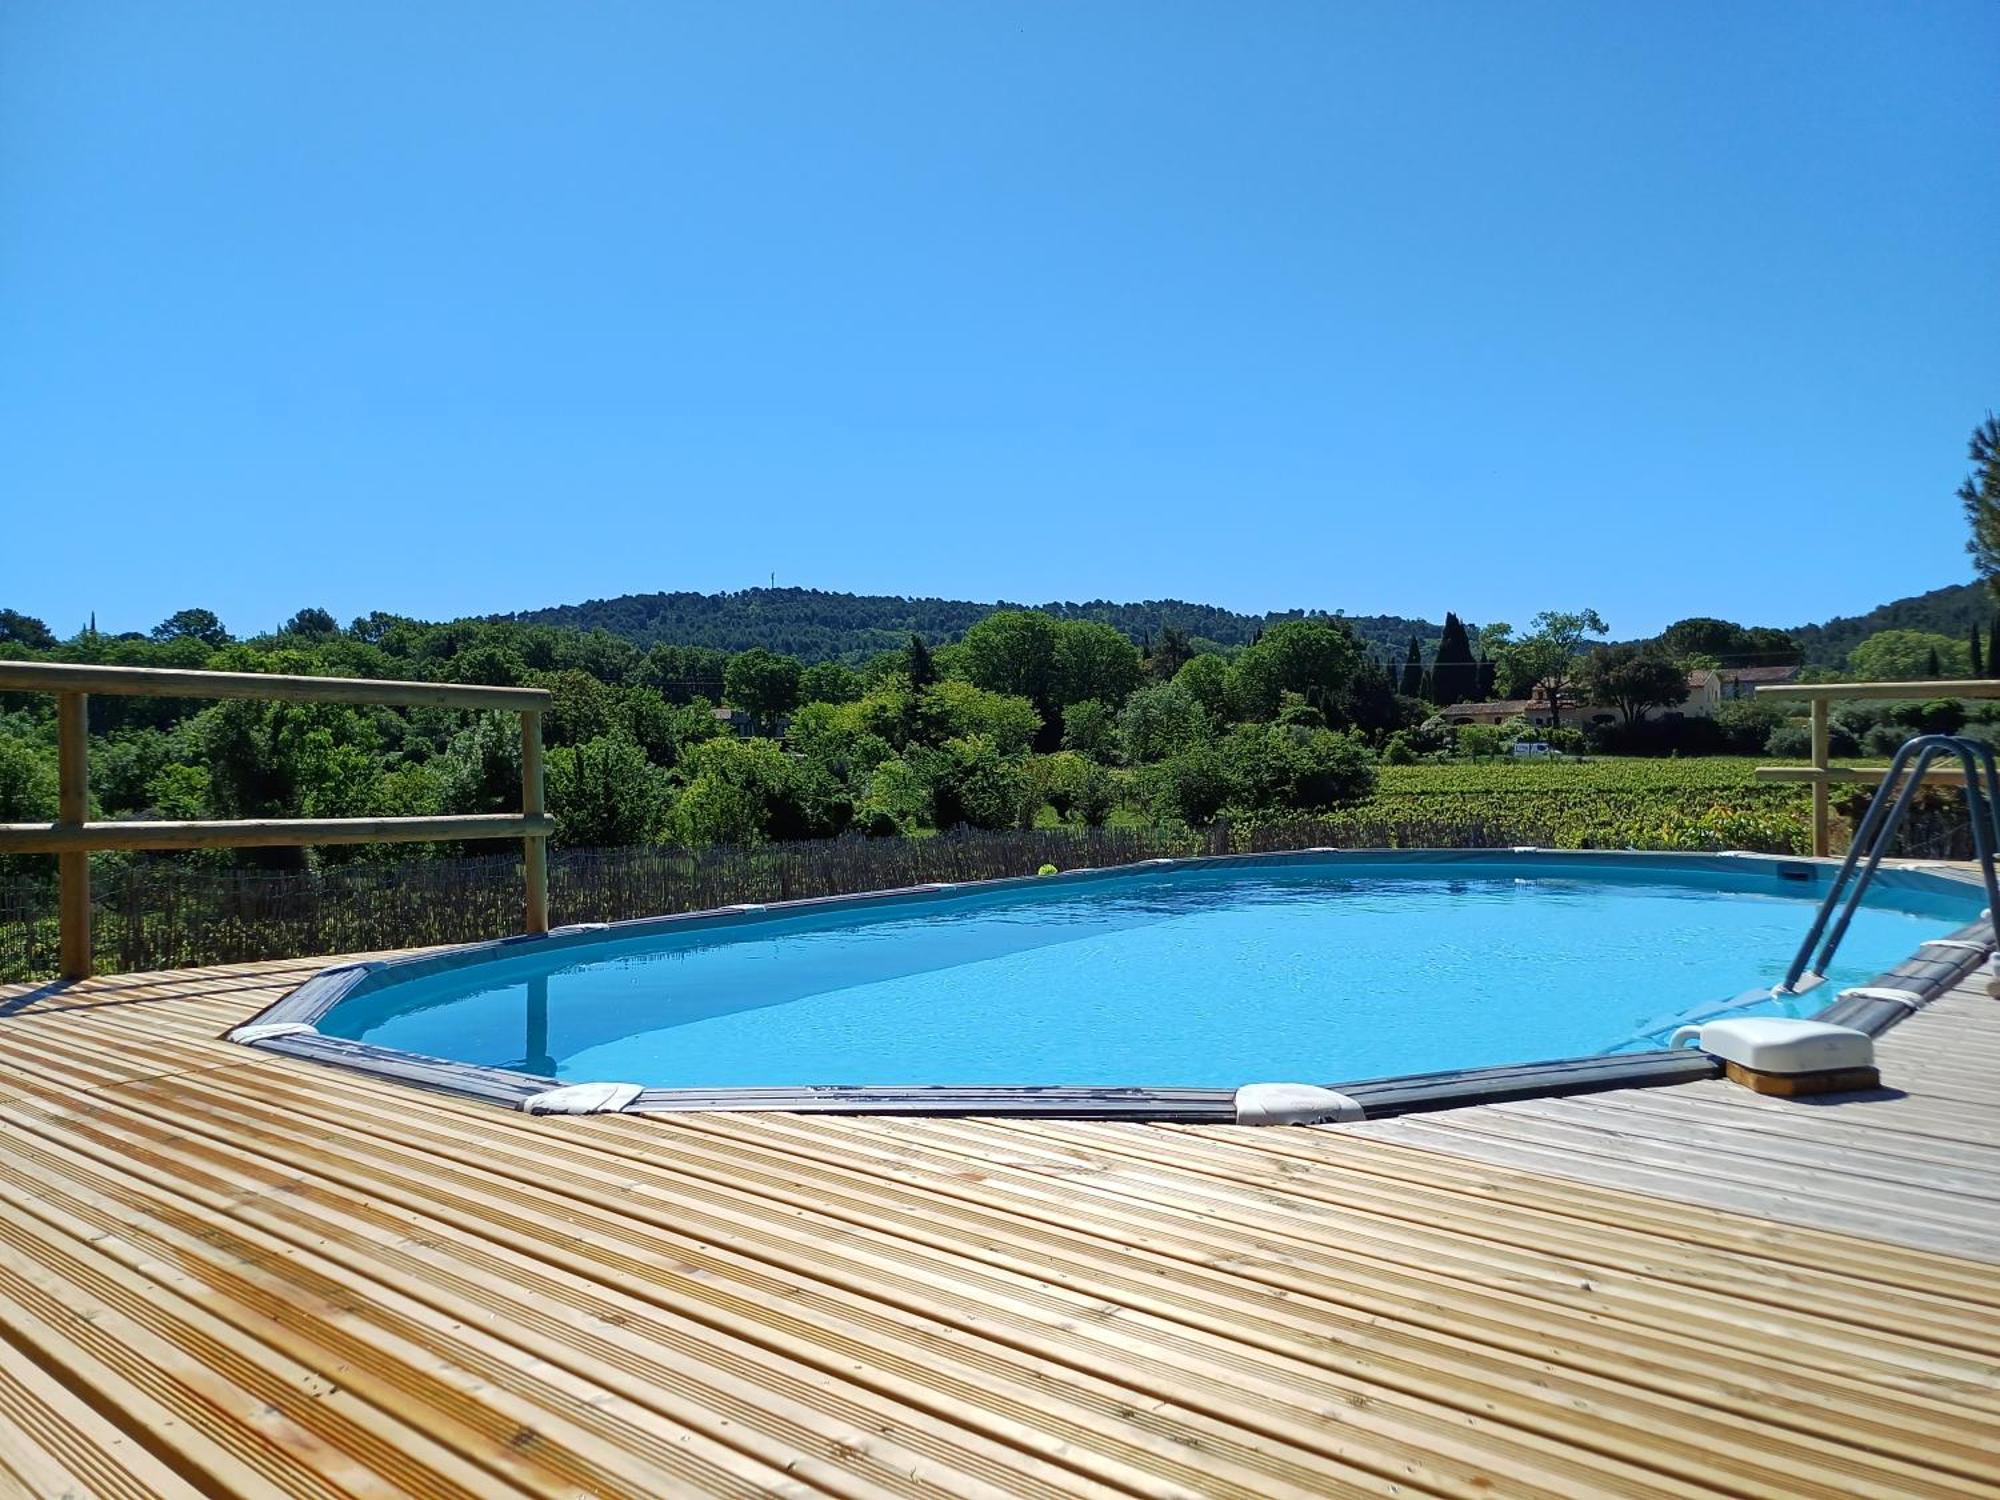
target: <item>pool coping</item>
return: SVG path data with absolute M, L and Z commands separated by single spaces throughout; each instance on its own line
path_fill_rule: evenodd
M 337 964 L 315 974 L 227 1038 L 261 1050 L 534 1113 L 663 1113 L 734 1111 L 921 1116 L 983 1115 L 1218 1124 L 1238 1122 L 1237 1089 L 1133 1086 L 787 1086 L 698 1089 L 627 1086 L 609 1099 L 544 1075 L 452 1061 L 322 1034 L 316 1023 L 349 997 L 387 984 L 478 964 L 527 946 L 546 951 L 660 931 L 750 925 L 812 911 L 910 904 L 972 893 L 1123 877 L 1150 869 L 1381 864 L 1473 865 L 1501 863 L 1550 875 L 1569 867 L 1678 869 L 1736 876 L 1758 867 L 1778 879 L 1824 886 L 1838 860 L 1738 852 L 1514 849 L 1314 849 L 1154 859 L 1047 875 L 932 883 L 889 890 L 752 903 L 608 923 L 589 923 L 384 959 Z M 1723 1064 L 1699 1051 L 1662 1049 L 1339 1082 L 1323 1085 L 1345 1101 L 1343 1118 L 1376 1118 L 1485 1103 L 1680 1083 L 1721 1076 Z M 1987 959 L 1996 941 L 1989 916 L 1934 939 L 1866 985 L 1842 991 L 1813 1017 L 1877 1036 L 1931 1002 Z M 1949 864 L 1916 862 L 1882 867 L 1876 882 L 1909 889 L 1976 883 L 1976 874 Z M 1859 992 L 1894 991 L 1896 999 Z

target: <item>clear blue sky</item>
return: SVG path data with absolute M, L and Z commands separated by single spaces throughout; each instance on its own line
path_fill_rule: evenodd
M 1969 430 L 2000 394 L 2000 4 L 1275 3 L 849 4 L 134 4 L 13 0 L 0 8 L 0 601 L 73 627 L 145 628 L 179 605 L 206 603 L 246 633 L 309 603 L 446 617 L 648 590 L 782 584 L 979 598 L 1185 597 L 1243 608 L 1300 606 L 1524 620 L 1538 608 L 1595 605 L 1624 636 L 1693 612 L 1792 624 L 1968 577 L 1954 500 Z

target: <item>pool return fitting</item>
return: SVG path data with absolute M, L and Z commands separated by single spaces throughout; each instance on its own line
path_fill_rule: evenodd
M 1872 1038 L 1859 1030 L 1820 1021 L 1790 1018 L 1752 1017 L 1723 1020 L 1678 1029 L 1669 1042 L 1673 1050 L 1692 1043 L 1724 1064 L 1727 1078 L 1762 1095 L 1793 1096 L 1879 1088 Z

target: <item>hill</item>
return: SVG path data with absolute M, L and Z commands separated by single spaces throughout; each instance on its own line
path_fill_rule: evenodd
M 1153 637 L 1170 624 L 1192 637 L 1224 646 L 1246 646 L 1259 631 L 1283 620 L 1326 615 L 1324 611 L 1288 610 L 1254 615 L 1181 600 L 1052 602 L 1034 606 L 925 597 L 871 596 L 798 588 L 755 588 L 718 594 L 687 592 L 635 594 L 520 612 L 498 618 L 586 630 L 601 629 L 645 647 L 663 643 L 736 651 L 760 646 L 807 660 L 844 659 L 855 663 L 878 651 L 900 648 L 913 633 L 934 645 L 958 639 L 970 625 L 998 608 L 1034 607 L 1061 618 L 1092 619 L 1113 625 L 1136 640 Z M 1811 664 L 1840 668 L 1852 647 L 1881 629 L 1912 629 L 1962 638 L 1975 622 L 1985 629 L 1996 617 L 1996 599 L 1985 585 L 1972 581 L 1885 603 L 1868 613 L 1789 628 Z M 1429 619 L 1388 615 L 1354 616 L 1336 612 L 1377 652 L 1399 662 L 1412 634 L 1433 651 L 1441 627 Z M 1688 614 L 1700 613 L 1691 599 Z
M 1886 603 L 1863 615 L 1833 618 L 1821 624 L 1793 627 L 1789 632 L 1803 647 L 1807 663 L 1839 668 L 1851 648 L 1880 630 L 1895 629 L 1926 631 L 1962 640 L 1975 623 L 1984 630 L 1996 617 L 1995 593 L 1984 583 L 1972 582 L 1938 589 Z
M 798 588 L 757 588 L 720 594 L 683 592 L 628 595 L 501 616 L 520 622 L 606 631 L 645 647 L 662 643 L 739 650 L 760 646 L 810 661 L 839 658 L 857 661 L 879 651 L 901 648 L 914 633 L 934 645 L 957 639 L 971 625 L 996 609 L 1033 607 L 1061 618 L 1096 620 L 1113 625 L 1136 640 L 1156 635 L 1169 624 L 1191 636 L 1227 646 L 1245 645 L 1270 624 L 1324 612 L 1293 610 L 1251 615 L 1179 600 L 1054 602 L 1037 606 L 896 596 L 866 596 Z M 1442 627 L 1421 618 L 1341 615 L 1363 640 L 1400 660 L 1411 634 L 1432 645 Z

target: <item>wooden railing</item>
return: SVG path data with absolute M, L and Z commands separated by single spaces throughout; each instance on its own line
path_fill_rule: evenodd
M 530 933 L 548 930 L 546 840 L 555 825 L 545 812 L 541 717 L 553 700 L 541 689 L 0 660 L 0 691 L 50 693 L 57 699 L 59 790 L 57 822 L 0 825 L 0 854 L 54 853 L 58 858 L 61 970 L 64 978 L 87 978 L 92 968 L 89 853 L 99 850 L 163 850 L 521 838 L 526 890 L 525 927 Z M 88 821 L 87 703 L 91 694 L 433 707 L 519 712 L 521 729 L 522 805 L 520 813 L 403 817 L 173 821 Z
M 1955 679 L 1940 681 L 1883 682 L 1837 682 L 1759 686 L 1756 690 L 1761 697 L 1809 700 L 1811 733 L 1810 765 L 1802 767 L 1759 767 L 1754 774 L 1762 780 L 1811 784 L 1813 796 L 1813 854 L 1824 857 L 1830 853 L 1830 787 L 1836 783 L 1878 784 L 1887 773 L 1887 766 L 1834 767 L 1830 763 L 1830 706 L 1833 701 L 1894 699 L 1917 701 L 2000 698 L 2000 680 Z M 1963 770 L 1939 767 L 1928 772 L 1924 780 L 1941 784 L 1963 784 Z

